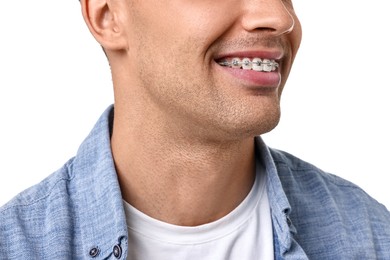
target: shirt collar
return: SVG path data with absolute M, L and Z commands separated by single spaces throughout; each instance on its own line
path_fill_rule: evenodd
M 94 249 L 99 251 L 99 255 L 106 257 L 114 253 L 113 248 L 118 252 L 118 245 L 122 251 L 127 251 L 127 229 L 121 193 L 111 151 L 110 134 L 114 109 L 110 105 L 100 118 L 89 135 L 81 145 L 73 162 L 71 171 L 74 176 L 70 176 L 75 179 L 75 190 L 77 190 L 77 216 L 79 225 L 78 230 L 82 231 L 81 234 L 84 250 L 89 251 Z
M 278 172 L 275 164 L 270 150 L 264 142 L 261 137 L 255 137 L 256 143 L 257 152 L 259 159 L 263 164 L 266 170 L 267 178 L 267 189 L 269 201 L 273 223 L 274 232 L 278 242 L 282 254 L 290 249 L 292 245 L 293 236 L 296 232 L 296 230 L 292 224 L 289 215 L 291 211 L 291 207 L 287 197 L 283 189 L 282 184 L 278 175 Z

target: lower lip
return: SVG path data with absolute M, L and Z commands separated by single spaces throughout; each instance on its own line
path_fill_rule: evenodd
M 231 75 L 235 78 L 242 82 L 249 87 L 254 88 L 277 88 L 280 84 L 281 80 L 281 76 L 278 71 L 268 72 L 260 72 L 252 70 L 236 69 L 228 67 L 221 66 L 218 64 L 216 64 L 222 71 Z

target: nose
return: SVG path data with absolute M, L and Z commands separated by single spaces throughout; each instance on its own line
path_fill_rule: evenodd
M 244 7 L 244 13 L 242 17 L 242 25 L 246 31 L 250 32 L 256 30 L 260 30 L 267 31 L 272 34 L 276 36 L 290 33 L 294 29 L 295 21 L 294 17 L 292 13 L 293 9 L 291 2 L 289 2 L 293 0 L 284 1 L 286 0 L 249 0 L 243 1 Z

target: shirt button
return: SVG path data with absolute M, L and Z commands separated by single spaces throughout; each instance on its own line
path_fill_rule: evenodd
M 115 245 L 113 248 L 113 255 L 118 259 L 120 258 L 122 254 L 122 250 L 120 245 Z
M 92 258 L 96 258 L 94 257 L 98 256 L 99 252 L 100 252 L 99 248 L 95 247 L 91 249 L 89 253 L 89 254 Z

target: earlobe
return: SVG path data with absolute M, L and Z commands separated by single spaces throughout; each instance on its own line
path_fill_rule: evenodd
M 111 0 L 81 0 L 82 9 L 82 13 L 85 21 L 90 31 L 98 42 L 100 43 L 105 50 L 122 50 L 127 48 L 125 33 L 123 29 L 119 20 L 119 15 L 115 12 L 116 8 Z

